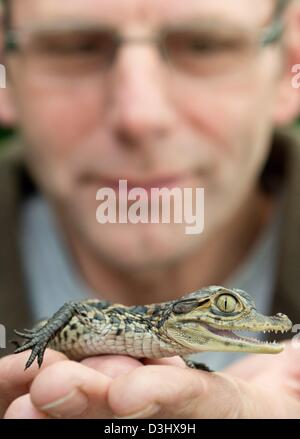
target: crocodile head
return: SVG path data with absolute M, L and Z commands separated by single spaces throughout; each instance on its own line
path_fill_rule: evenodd
M 261 332 L 285 332 L 291 330 L 292 324 L 286 315 L 280 314 L 270 317 L 265 316 L 257 312 L 253 298 L 247 293 L 242 290 L 213 286 L 192 293 L 172 302 L 168 310 L 167 317 L 161 322 L 161 329 L 168 338 L 193 352 L 206 351 L 233 351 L 259 353 L 280 353 L 283 349 L 283 345 L 260 341 L 254 337 L 246 337 L 236 334 L 240 331 Z

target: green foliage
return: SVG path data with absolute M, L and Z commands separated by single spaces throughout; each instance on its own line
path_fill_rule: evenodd
M 12 135 L 14 134 L 14 130 L 9 128 L 0 127 L 0 146 L 2 142 L 2 141 L 6 140 L 8 138 Z

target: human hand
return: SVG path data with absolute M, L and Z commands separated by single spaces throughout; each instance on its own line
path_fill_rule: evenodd
M 300 352 L 289 345 L 283 353 L 275 356 L 251 356 L 228 369 L 223 373 L 209 373 L 186 368 L 183 362 L 178 358 L 158 360 L 145 360 L 144 364 L 130 357 L 104 356 L 89 358 L 80 363 L 75 363 L 52 351 L 47 350 L 46 363 L 39 373 L 37 369 L 32 371 L 27 383 L 32 382 L 29 393 L 14 399 L 5 414 L 5 418 L 44 418 L 48 417 L 105 418 L 123 417 L 130 418 L 262 418 L 300 418 L 300 370 L 299 366 Z
M 64 355 L 47 348 L 41 370 L 35 363 L 24 372 L 24 365 L 28 357 L 28 351 L 17 355 L 11 355 L 0 359 L 0 418 L 31 419 L 42 419 L 59 417 L 66 418 L 78 417 L 95 418 L 108 418 L 114 417 L 107 403 L 107 396 L 109 385 L 115 377 L 125 373 L 135 367 L 143 366 L 140 362 L 130 357 L 103 356 L 88 358 L 80 363 L 71 361 Z

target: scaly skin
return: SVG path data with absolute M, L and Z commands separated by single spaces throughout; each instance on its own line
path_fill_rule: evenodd
M 274 343 L 261 342 L 255 339 L 237 336 L 233 331 L 250 331 L 254 332 L 277 331 L 285 332 L 291 329 L 292 324 L 288 317 L 282 314 L 270 317 L 259 314 L 256 310 L 254 301 L 249 294 L 241 290 L 212 286 L 197 291 L 178 299 L 164 303 L 129 307 L 104 301 L 94 300 L 67 303 L 62 307 L 49 319 L 39 323 L 31 330 L 15 331 L 17 335 L 23 337 L 26 341 L 14 352 L 18 353 L 29 349 L 33 350 L 25 367 L 29 368 L 36 358 L 40 367 L 43 361 L 44 352 L 47 346 L 64 353 L 71 359 L 80 360 L 86 357 L 102 354 L 121 354 L 139 358 L 159 358 L 180 355 L 186 362 L 188 366 L 209 370 L 204 364 L 196 365 L 184 357 L 202 351 L 230 351 L 260 353 L 280 353 L 284 346 Z

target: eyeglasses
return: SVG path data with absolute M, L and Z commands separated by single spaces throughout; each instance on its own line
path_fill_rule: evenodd
M 57 25 L 51 28 L 10 30 L 6 32 L 5 41 L 5 49 L 8 54 L 15 54 L 25 61 L 33 78 L 48 82 L 79 80 L 104 73 L 111 69 L 117 57 L 119 51 L 124 44 L 153 44 L 158 48 L 162 59 L 173 71 L 187 76 L 208 80 L 241 71 L 254 60 L 260 48 L 266 47 L 279 41 L 282 35 L 284 27 L 282 20 L 278 17 L 266 28 L 253 32 L 225 24 L 204 22 L 186 25 L 172 26 L 160 31 L 155 35 L 139 36 L 126 36 L 111 28 L 92 25 Z

